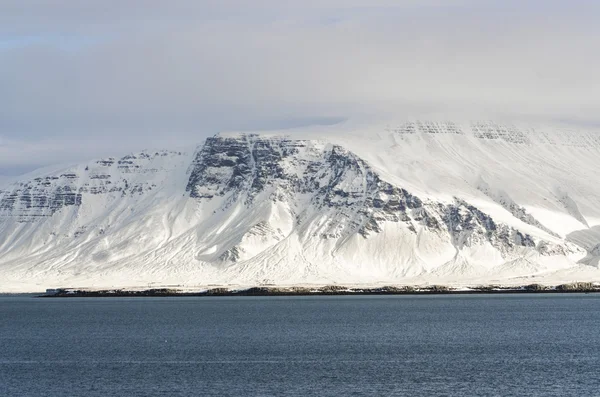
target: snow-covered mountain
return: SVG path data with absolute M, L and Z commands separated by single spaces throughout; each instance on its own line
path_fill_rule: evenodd
M 432 283 L 458 284 L 592 281 L 599 280 L 600 238 L 600 135 L 556 129 L 515 127 L 490 123 L 464 123 L 413 122 L 364 130 L 316 130 L 286 134 L 224 134 L 209 138 L 193 152 L 147 151 L 118 158 L 109 158 L 51 172 L 42 172 L 5 187 L 0 192 L 0 291 L 25 291 L 56 287 L 125 287 L 174 284 L 184 286 L 283 284 L 399 284 Z

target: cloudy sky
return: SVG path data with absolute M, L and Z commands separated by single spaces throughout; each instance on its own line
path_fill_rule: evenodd
M 257 130 L 332 123 L 347 119 L 466 118 L 529 119 L 572 123 L 583 127 L 600 125 L 600 0 L 157 0 L 1 0 L 0 5 L 0 175 L 15 174 L 52 163 L 77 161 L 146 148 L 194 145 L 208 135 L 223 130 Z

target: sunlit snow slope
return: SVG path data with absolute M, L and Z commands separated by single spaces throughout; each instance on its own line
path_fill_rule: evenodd
M 190 286 L 280 284 L 395 284 L 426 283 L 467 284 L 593 281 L 599 280 L 600 238 L 600 136 L 592 133 L 511 127 L 487 122 L 466 124 L 413 122 L 390 127 L 355 131 L 313 131 L 278 134 L 225 134 L 210 138 L 194 152 L 144 152 L 120 158 L 109 158 L 54 172 L 40 173 L 5 187 L 0 193 L 0 291 L 37 291 L 52 287 L 130 287 L 154 285 Z

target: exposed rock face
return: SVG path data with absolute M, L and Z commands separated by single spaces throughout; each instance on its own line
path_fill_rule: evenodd
M 162 171 L 152 166 L 153 161 L 158 158 L 181 156 L 181 152 L 160 151 L 151 153 L 143 152 L 136 155 L 129 155 L 119 159 L 112 158 L 102 159 L 84 167 L 78 167 L 76 171 L 64 172 L 55 175 L 40 177 L 18 183 L 0 192 L 0 217 L 14 217 L 20 222 L 34 222 L 39 219 L 50 217 L 65 207 L 77 207 L 81 205 L 84 195 L 104 195 L 108 194 L 124 196 L 139 195 L 152 190 L 158 186 L 150 180 L 132 182 L 132 176 L 143 174 L 152 174 Z
M 47 189 L 53 185 L 53 181 L 64 179 L 70 180 L 70 177 L 61 174 L 61 178 L 55 177 L 36 178 L 34 181 L 22 184 L 14 190 L 3 192 L 2 199 L 0 202 L 0 210 L 10 213 L 16 212 L 17 209 L 22 212 L 23 220 L 27 219 L 32 220 L 39 216 L 50 216 L 65 206 L 81 205 L 82 195 L 69 184 L 58 186 L 54 190 Z
M 573 131 L 563 131 L 559 134 L 549 133 L 543 129 L 525 128 L 488 121 L 473 122 L 467 125 L 461 125 L 451 122 L 414 121 L 386 127 L 386 131 L 401 136 L 405 135 L 434 134 L 441 134 L 462 135 L 493 142 L 504 142 L 509 144 L 526 145 L 547 144 L 568 147 L 576 147 L 587 148 L 600 146 L 600 134 L 591 132 Z
M 476 138 L 484 139 L 501 140 L 509 143 L 518 144 L 530 144 L 531 142 L 527 134 L 523 131 L 513 126 L 506 126 L 493 123 L 484 123 L 481 122 L 477 123 L 473 123 L 471 127 Z
M 244 202 L 249 205 L 263 192 L 268 190 L 269 199 L 275 201 L 285 201 L 296 211 L 294 215 L 298 224 L 302 224 L 316 211 L 327 211 L 331 213 L 328 226 L 323 229 L 321 238 L 337 238 L 357 232 L 366 237 L 371 232 L 379 232 L 381 222 L 389 221 L 396 222 L 404 221 L 410 224 L 411 219 L 406 212 L 423 207 L 421 200 L 402 189 L 383 181 L 369 165 L 352 153 L 339 146 L 305 141 L 296 141 L 285 139 L 265 139 L 254 136 L 243 136 L 238 138 L 209 138 L 206 144 L 197 154 L 191 173 L 187 189 L 192 197 L 202 200 L 210 199 L 216 196 L 227 196 L 229 204 L 243 196 Z
M 252 135 L 244 135 L 237 137 L 213 137 L 198 151 L 191 168 L 187 190 L 194 199 L 210 200 L 216 196 L 225 197 L 226 207 L 241 199 L 249 207 L 263 191 L 268 193 L 268 199 L 274 202 L 283 201 L 290 207 L 298 226 L 308 221 L 317 213 L 327 214 L 327 219 L 319 230 L 319 237 L 326 239 L 346 238 L 356 233 L 367 239 L 372 234 L 381 233 L 386 222 L 401 223 L 412 233 L 425 229 L 441 234 L 447 233 L 452 244 L 459 250 L 464 247 L 488 243 L 506 255 L 521 247 L 535 249 L 537 241 L 530 235 L 496 221 L 474 206 L 456 197 L 452 203 L 442 203 L 419 198 L 403 188 L 384 181 L 379 174 L 361 158 L 337 145 L 328 145 L 312 141 L 264 138 Z M 519 219 L 547 231 L 541 224 L 515 204 L 501 201 Z M 241 248 L 235 247 L 221 254 L 221 260 L 239 261 Z M 541 254 L 549 252 L 549 242 L 540 245 Z M 425 128 L 418 123 L 414 127 Z
M 392 128 L 388 128 L 388 131 L 400 134 L 414 134 L 418 133 L 433 134 L 457 134 L 461 135 L 465 133 L 458 125 L 452 122 L 441 122 L 417 121 L 415 122 L 410 122 L 402 124 L 400 126 Z
M 501 190 L 494 190 L 490 185 L 481 179 L 477 188 L 479 190 L 499 204 L 508 211 L 516 218 L 545 232 L 555 237 L 559 237 L 560 236 L 543 225 L 530 214 L 529 214 L 525 208 L 519 205 L 505 192 Z

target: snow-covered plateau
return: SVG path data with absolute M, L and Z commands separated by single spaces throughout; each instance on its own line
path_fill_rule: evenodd
M 194 151 L 145 151 L 118 158 L 107 158 L 61 169 L 39 171 L 0 188 L 0 292 L 28 292 L 60 287 L 113 288 L 172 286 L 199 288 L 215 286 L 293 285 L 412 285 L 439 284 L 459 286 L 488 284 L 523 285 L 535 282 L 553 284 L 580 281 L 600 281 L 600 134 L 554 128 L 500 125 L 492 122 L 455 123 L 411 122 L 368 128 L 324 127 L 286 133 L 222 134 L 207 139 Z

